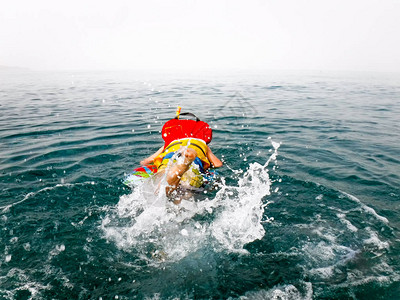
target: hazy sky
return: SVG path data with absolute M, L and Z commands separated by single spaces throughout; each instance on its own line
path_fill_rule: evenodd
M 263 69 L 389 71 L 400 72 L 400 0 L 231 0 L 227 1 L 211 0 L 141 0 L 78 0 L 59 1 L 49 0 L 0 0 L 0 65 L 17 66 L 35 69 L 102 69 Z

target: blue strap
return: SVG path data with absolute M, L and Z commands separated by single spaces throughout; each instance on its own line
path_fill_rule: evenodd
M 171 153 L 167 153 L 163 158 L 164 159 L 168 159 L 172 158 L 175 153 L 176 152 L 169 152 Z
M 197 157 L 196 157 L 194 161 L 194 163 L 198 165 L 200 170 L 200 172 L 204 173 L 205 172 L 202 161 Z
M 152 174 L 152 172 L 147 166 L 143 166 L 144 170 L 145 168 L 146 173 L 151 174 Z

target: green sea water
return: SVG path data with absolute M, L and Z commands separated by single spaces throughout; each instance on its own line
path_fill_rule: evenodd
M 116 72 L 4 72 L 0 76 L 0 298 L 9 299 L 400 299 L 400 234 L 400 74 L 293 72 L 210 74 L 183 74 Z M 130 189 L 122 184 L 124 177 L 163 144 L 160 133 L 163 123 L 174 117 L 178 105 L 209 123 L 213 129 L 212 151 L 225 162 L 214 188 L 205 190 L 179 206 L 173 205 L 164 198 L 151 196 L 149 189 Z

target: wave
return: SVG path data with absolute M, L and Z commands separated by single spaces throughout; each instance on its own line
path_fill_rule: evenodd
M 25 195 L 24 198 L 16 202 L 7 205 L 1 206 L 0 205 L 0 210 L 4 213 L 8 212 L 11 207 L 18 205 L 41 193 L 52 190 L 62 187 L 66 187 L 70 188 L 70 187 L 86 185 L 91 184 L 89 185 L 94 185 L 96 184 L 93 180 L 89 182 L 76 183 L 72 184 L 66 183 L 57 184 L 54 186 L 46 187 L 39 190 L 35 192 L 31 192 Z

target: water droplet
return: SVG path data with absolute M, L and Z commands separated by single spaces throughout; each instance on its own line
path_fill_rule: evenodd
M 63 244 L 59 245 L 57 245 L 56 248 L 57 251 L 61 252 L 65 251 L 65 245 Z
M 24 243 L 23 246 L 23 247 L 26 251 L 30 251 L 31 250 L 31 246 L 29 242 L 28 243 Z

